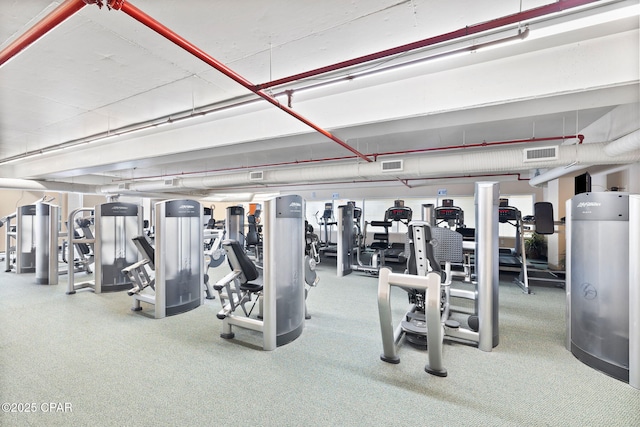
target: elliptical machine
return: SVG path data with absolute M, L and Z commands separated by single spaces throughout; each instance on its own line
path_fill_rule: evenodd
M 331 242 L 332 227 L 338 224 L 335 219 L 333 213 L 333 202 L 326 202 L 323 214 L 317 221 L 320 226 L 321 235 L 318 247 L 319 254 L 322 256 L 336 257 L 337 246 L 336 243 Z

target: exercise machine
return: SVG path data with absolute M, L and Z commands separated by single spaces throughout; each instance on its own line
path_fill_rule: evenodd
M 305 319 L 310 319 L 311 317 L 308 312 L 306 302 L 310 289 L 317 286 L 320 279 L 316 272 L 316 267 L 320 260 L 318 250 L 318 244 L 319 240 L 317 235 L 314 232 L 313 226 L 310 225 L 307 220 L 304 221 L 305 239 L 304 273 L 305 283 Z
M 318 250 L 319 240 L 318 236 L 314 232 L 314 228 L 309 222 L 305 220 L 305 255 L 312 259 L 316 264 L 320 262 L 320 258 Z
M 345 205 L 338 206 L 338 218 L 337 225 L 338 230 L 337 249 L 336 253 L 337 257 L 337 276 L 340 277 L 347 275 L 355 271 L 361 271 L 373 275 L 377 275 L 381 266 L 384 265 L 384 250 L 388 248 L 388 239 L 385 234 L 385 241 L 381 247 L 373 245 L 368 251 L 369 264 L 364 264 L 361 258 L 363 237 L 361 233 L 359 223 L 361 216 L 361 210 L 355 206 L 355 202 L 349 202 Z M 390 223 L 385 222 L 389 227 Z
M 226 235 L 228 239 L 238 241 L 242 247 L 245 247 L 245 235 L 244 230 L 245 226 L 244 222 L 245 218 L 245 213 L 244 206 L 233 206 L 227 207 L 226 214 Z
M 636 389 L 640 389 L 640 263 L 640 195 L 616 192 L 606 192 L 594 193 L 588 192 L 579 194 L 566 202 L 567 275 L 566 296 L 566 348 L 583 363 L 619 380 L 627 382 Z
M 223 229 L 206 227 L 203 232 L 204 252 L 207 268 L 213 268 L 217 267 L 223 263 L 225 258 L 225 251 L 221 248 L 221 243 L 225 238 L 226 231 Z
M 6 224 L 5 233 L 6 250 L 5 255 L 5 272 L 14 271 L 19 274 L 28 273 L 35 273 L 35 284 L 54 285 L 58 283 L 58 220 L 59 210 L 58 206 L 47 203 L 53 199 L 44 197 L 35 204 L 19 207 L 15 213 L 4 218 L 0 222 Z
M 320 227 L 320 234 L 321 238 L 318 247 L 320 256 L 336 257 L 337 244 L 331 241 L 332 231 L 333 227 L 338 225 L 333 213 L 333 202 L 326 202 L 322 216 L 317 221 Z
M 0 228 L 2 228 L 8 221 L 9 216 L 5 216 L 5 217 L 0 218 Z M 5 252 L 4 253 L 0 253 L 0 261 L 4 261 L 5 260 L 7 256 L 8 248 L 5 248 Z M 7 237 L 5 234 L 5 241 L 9 239 Z M 6 231 L 8 228 L 5 229 L 5 230 Z
M 222 242 L 225 238 L 226 230 L 222 227 L 221 229 L 211 214 L 207 220 L 207 209 L 206 207 L 204 217 L 206 220 L 206 226 L 203 233 L 204 251 L 204 288 L 207 299 L 215 299 L 214 291 L 209 281 L 209 269 L 218 267 L 224 262 L 226 253 L 222 246 Z M 211 209 L 209 213 L 213 213 Z
M 256 206 L 253 212 L 247 215 L 246 249 L 254 256 L 258 263 L 262 263 L 262 249 L 263 245 L 262 232 L 262 226 L 260 223 L 261 210 Z
M 385 267 L 380 270 L 378 282 L 378 304 L 383 350 L 381 357 L 383 361 L 396 364 L 400 362 L 397 352 L 397 347 L 405 332 L 401 325 L 394 329 L 390 298 L 392 285 L 423 293 L 424 297 L 424 327 L 430 332 L 426 337 L 428 344 L 428 363 L 425 367 L 425 371 L 431 374 L 442 377 L 447 376 L 447 371 L 443 365 L 443 347 L 444 329 L 441 322 L 441 289 L 442 273 L 439 266 L 433 256 L 431 242 L 430 227 L 423 222 L 413 229 L 413 244 L 420 246 L 423 250 L 414 252 L 419 256 L 416 262 L 423 274 L 406 274 L 392 273 L 390 269 Z M 431 266 L 430 271 L 426 266 Z
M 381 269 L 379 278 L 378 303 L 384 352 L 380 359 L 392 363 L 399 363 L 396 347 L 404 336 L 409 342 L 426 346 L 429 352 L 429 363 L 425 370 L 433 375 L 447 376 L 442 361 L 442 343 L 445 338 L 477 346 L 480 350 L 489 352 L 499 344 L 498 313 L 498 182 L 477 182 L 476 187 L 476 270 L 478 274 L 477 288 L 473 291 L 451 289 L 451 261 L 462 259 L 462 236 L 453 230 L 434 226 L 425 221 L 414 221 L 408 225 L 411 251 L 407 270 L 410 274 L 393 274 L 386 268 Z M 402 322 L 394 329 L 391 316 L 390 289 L 393 285 L 403 287 L 409 294 L 410 307 Z M 450 315 L 458 310 L 451 304 L 451 297 L 465 298 L 474 301 L 474 309 L 466 319 L 467 328 Z M 444 274 L 440 264 L 445 264 Z M 413 278 L 420 277 L 421 281 Z
M 62 250 L 62 261 L 68 265 L 67 272 L 76 273 L 84 272 L 89 275 L 93 274 L 94 256 L 94 245 L 95 241 L 94 234 L 94 208 L 80 208 L 69 215 L 73 215 L 74 220 L 71 224 L 67 221 L 66 225 L 68 230 L 66 234 L 67 239 L 63 241 Z M 81 288 L 94 286 L 91 283 Z M 75 282 L 75 278 L 72 278 L 71 281 Z
M 203 210 L 200 203 L 193 200 L 182 199 L 159 202 L 154 205 L 156 230 L 154 248 L 145 235 L 134 236 L 133 241 L 142 256 L 142 260 L 122 270 L 131 279 L 132 285 L 127 293 L 133 298 L 132 311 L 142 311 L 141 302 L 153 305 L 153 317 L 157 319 L 186 312 L 198 307 L 204 303 L 203 281 L 204 275 L 203 265 L 204 261 L 203 250 L 203 228 L 202 224 Z
M 15 213 L 6 217 L 5 234 L 5 271 L 8 272 L 14 271 L 18 274 L 29 273 L 35 272 L 36 251 L 35 226 L 36 204 L 18 207 Z
M 295 340 L 303 331 L 305 318 L 304 249 L 304 200 L 296 195 L 277 197 L 265 202 L 264 247 L 264 268 L 261 273 L 249 258 L 239 242 L 227 239 L 223 243 L 232 271 L 213 286 L 217 290 L 222 308 L 216 315 L 223 323 L 221 337 L 227 339 L 235 338 L 234 326 L 256 331 L 262 334 L 262 348 L 269 351 Z M 250 303 L 252 308 L 258 303 L 258 313 L 247 307 Z
M 135 245 L 131 239 L 143 233 L 142 207 L 133 203 L 109 202 L 90 208 L 80 208 L 70 212 L 67 224 L 68 232 L 67 262 L 69 263 L 69 273 L 67 294 L 71 295 L 82 289 L 90 289 L 97 293 L 121 291 L 131 288 L 132 283 L 127 274 L 123 272 L 125 268 L 137 262 L 139 258 Z M 94 265 L 94 276 L 92 280 L 76 283 L 75 268 L 76 263 L 83 266 L 79 269 L 90 275 L 91 271 L 90 264 Z M 79 227 L 80 232 L 73 226 Z
M 475 229 L 466 227 L 465 223 L 464 212 L 460 207 L 454 205 L 454 199 L 442 199 L 442 206 L 435 207 L 435 213 L 436 225 L 441 227 L 445 226 L 454 230 L 461 234 L 463 236 L 463 240 L 471 242 L 475 241 Z
M 544 236 L 554 234 L 556 225 L 561 226 L 565 225 L 564 217 L 562 221 L 555 221 L 554 216 L 553 205 L 548 202 L 536 202 L 534 205 L 534 215 L 521 218 L 522 222 L 527 225 L 523 226 L 523 230 L 529 230 L 533 232 L 537 239 Z M 523 243 L 523 258 L 526 262 L 525 267 L 521 271 L 518 280 L 525 285 L 523 290 L 527 293 L 533 293 L 529 285 L 530 281 L 543 282 L 549 282 L 554 283 L 556 287 L 564 288 L 566 286 L 565 271 L 550 268 L 539 263 L 529 263 L 526 259 L 526 254 L 524 242 Z
M 376 276 L 380 268 L 388 262 L 402 263 L 406 262 L 407 243 L 391 242 L 389 229 L 392 228 L 394 222 L 400 222 L 406 225 L 411 220 L 412 210 L 404 205 L 403 200 L 396 200 L 393 207 L 386 210 L 384 221 L 375 221 L 365 222 L 365 228 L 363 233 L 360 226 L 362 213 L 361 209 L 355 206 L 355 202 L 349 202 L 345 205 L 339 206 L 338 224 L 337 275 L 341 277 L 355 271 L 361 271 Z M 367 248 L 365 244 L 367 230 L 369 226 L 381 228 L 385 231 L 373 233 L 373 241 Z
M 394 200 L 394 206 L 386 210 L 384 221 L 393 224 L 394 222 L 401 223 L 407 226 L 412 219 L 412 209 L 404 206 L 404 200 Z M 405 238 L 405 242 L 391 242 L 389 237 L 386 238 L 389 243 L 388 248 L 384 249 L 384 260 L 386 261 L 400 263 L 405 263 L 407 259 L 406 254 L 408 251 L 408 243 Z M 388 228 L 386 231 L 388 236 Z
M 500 199 L 499 204 L 499 214 L 498 212 L 499 223 L 512 225 L 515 229 L 515 240 L 513 248 L 505 247 L 499 248 L 499 266 L 501 271 L 514 271 L 520 274 L 512 281 L 516 284 L 527 294 L 531 293 L 529 286 L 529 282 L 528 267 L 524 242 L 522 235 L 524 229 L 523 220 L 520 210 L 514 207 L 508 205 L 508 199 Z
M 131 288 L 131 283 L 127 276 L 121 270 L 138 261 L 138 253 L 130 238 L 139 235 L 143 232 L 142 207 L 133 203 L 111 202 L 95 206 L 95 232 L 96 240 L 94 246 L 95 268 L 95 282 L 99 292 L 109 292 L 125 290 Z

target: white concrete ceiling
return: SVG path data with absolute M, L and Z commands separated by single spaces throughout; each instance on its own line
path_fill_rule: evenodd
M 19 178 L 104 185 L 179 177 L 215 176 L 247 169 L 274 169 L 290 167 L 266 164 L 299 162 L 310 168 L 319 159 L 353 156 L 346 149 L 264 101 L 180 121 L 189 115 L 260 98 L 120 11 L 89 4 L 0 68 L 0 178 Z M 520 42 L 424 62 L 417 65 L 363 77 L 359 74 L 517 34 L 518 24 L 470 37 L 270 89 L 274 94 L 293 89 L 292 109 L 365 154 L 390 152 L 577 134 L 620 105 L 639 102 L 638 18 L 629 7 L 639 8 L 638 1 L 597 1 L 584 10 L 522 22 L 519 28 L 529 27 L 529 36 Z M 253 83 L 262 83 L 431 37 L 548 4 L 550 0 L 525 0 L 521 2 L 409 0 L 324 1 L 248 0 L 243 1 L 171 0 L 132 0 L 132 4 Z M 45 0 L 4 2 L 0 8 L 0 50 L 9 44 L 59 4 Z M 576 27 L 548 35 L 557 23 Z M 124 135 L 95 139 L 141 127 L 145 129 Z M 346 168 L 363 160 L 347 159 L 340 163 Z M 334 79 L 336 84 L 302 90 Z M 90 141 L 59 152 L 53 149 Z M 451 176 L 468 173 L 452 167 Z M 523 172 L 510 166 L 501 173 Z M 599 15 L 606 17 L 599 22 L 590 20 Z M 597 142 L 585 134 L 585 143 Z M 480 150 L 501 150 L 500 145 Z M 351 80 L 339 79 L 348 75 L 357 77 Z

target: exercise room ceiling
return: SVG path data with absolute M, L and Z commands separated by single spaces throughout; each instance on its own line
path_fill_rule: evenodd
M 577 135 L 595 127 L 619 107 L 639 102 L 638 1 L 590 1 L 586 6 L 500 26 L 490 30 L 266 88 L 264 92 L 347 145 L 352 151 L 279 109 L 122 11 L 88 4 L 0 67 L 0 184 L 13 178 L 37 180 L 55 188 L 55 182 L 85 184 L 128 192 L 132 188 L 179 193 L 204 194 L 236 189 L 276 189 L 309 181 L 306 170 L 319 182 L 381 181 L 380 175 L 363 169 L 368 160 L 441 158 L 442 171 L 429 167 L 383 176 L 401 184 L 422 177 L 474 175 L 479 170 L 451 156 L 495 152 L 496 160 L 489 173 L 529 176 L 530 170 L 545 168 L 545 164 L 518 165 L 500 160 L 506 151 L 550 145 L 576 146 L 576 137 L 536 142 L 540 139 Z M 436 0 L 292 1 L 133 0 L 128 2 L 253 84 L 261 84 L 489 22 L 547 5 L 551 0 L 441 2 Z M 64 2 L 25 0 L 2 3 L 0 10 L 0 51 Z M 584 132 L 583 145 L 611 142 L 603 140 Z M 264 171 L 264 182 L 247 179 L 250 171 Z M 363 170 L 345 178 L 336 169 Z M 548 168 L 571 163 L 571 158 L 563 157 Z M 532 139 L 524 144 L 495 144 L 490 143 Z M 423 151 L 454 146 L 471 146 L 463 149 Z

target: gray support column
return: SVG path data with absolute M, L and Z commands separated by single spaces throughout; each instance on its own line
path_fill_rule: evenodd
M 36 206 L 34 228 L 34 234 L 36 250 L 35 257 L 35 276 L 36 284 L 53 285 L 58 284 L 58 270 L 57 247 L 58 234 L 57 223 L 58 207 L 43 203 L 37 203 Z
M 346 205 L 338 206 L 337 227 L 337 250 L 336 271 L 338 277 L 342 277 L 351 273 L 352 273 L 352 258 L 353 242 L 354 238 L 353 233 L 353 217 L 354 207 L 350 202 Z
M 640 258 L 640 195 L 629 195 L 629 384 L 636 389 L 640 389 L 640 264 L 638 261 Z
M 568 199 L 565 203 L 566 207 L 565 228 L 566 247 L 565 258 L 565 288 L 566 294 L 565 315 L 566 327 L 565 348 L 569 351 L 571 351 L 571 296 L 572 270 L 572 244 L 571 246 L 572 238 L 572 200 Z
M 277 346 L 276 341 L 276 297 L 274 280 L 270 278 L 270 271 L 276 268 L 276 255 L 271 243 L 275 236 L 275 230 L 272 229 L 273 216 L 271 213 L 275 208 L 275 200 L 265 200 L 263 232 L 263 264 L 264 268 L 262 301 L 263 305 L 263 327 L 262 331 L 263 335 L 263 349 L 267 351 L 275 350 Z
M 165 219 L 166 215 L 166 207 L 167 201 L 155 203 L 155 234 L 154 238 L 155 248 L 154 256 L 158 260 L 154 260 L 155 270 L 155 289 L 154 318 L 158 319 L 166 317 L 166 277 L 165 270 L 167 263 L 175 264 L 178 260 L 173 258 L 167 261 L 164 251 L 165 240 L 167 239 L 167 224 Z M 178 242 L 174 242 L 173 245 L 181 244 Z M 178 230 L 172 230 L 176 235 Z
M 476 246 L 475 257 L 478 288 L 479 344 L 479 349 L 487 352 L 499 344 L 499 333 L 498 322 L 499 298 L 498 231 L 499 184 L 495 182 L 477 182 L 475 194 L 476 216 Z
M 426 222 L 431 226 L 435 226 L 436 224 L 435 207 L 433 204 L 422 204 L 422 220 Z
M 11 231 L 15 225 L 17 221 L 17 213 L 15 213 L 6 217 L 6 222 L 4 226 L 5 230 L 5 272 L 11 272 L 11 249 L 12 243 L 14 244 L 17 237 L 16 231 Z
M 389 278 L 391 270 L 385 267 L 380 269 L 378 285 L 378 304 L 383 351 L 380 357 L 383 361 L 396 364 L 400 363 L 400 359 L 397 355 L 390 299 L 391 289 Z

